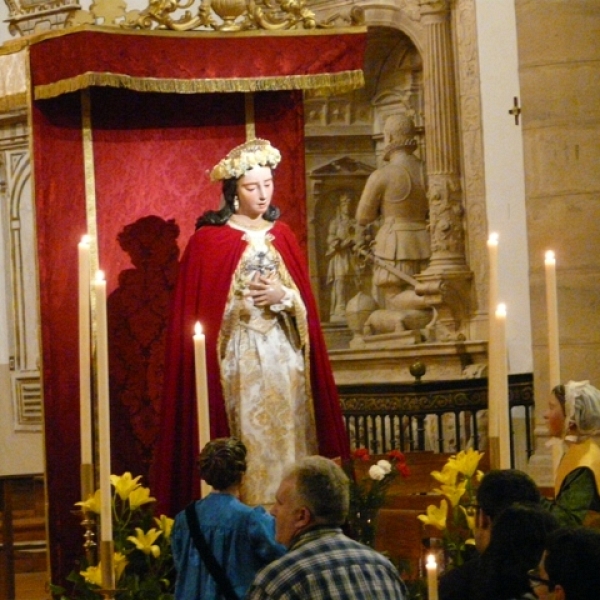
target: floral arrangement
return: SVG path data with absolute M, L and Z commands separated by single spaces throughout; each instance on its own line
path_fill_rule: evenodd
M 111 475 L 111 483 L 114 490 L 112 502 L 114 553 L 113 561 L 115 574 L 117 600 L 172 600 L 175 575 L 171 551 L 170 536 L 174 520 L 164 515 L 157 518 L 153 516 L 152 504 L 155 500 L 150 494 L 150 490 L 139 483 L 141 476 L 134 477 L 128 471 L 121 476 Z M 85 557 L 80 563 L 80 568 L 73 571 L 67 578 L 73 585 L 72 598 L 87 600 L 98 600 L 98 593 L 102 586 L 101 563 L 91 565 Z M 100 507 L 100 489 L 87 499 L 76 503 L 84 513 L 95 514 L 99 523 Z M 66 600 L 69 596 L 63 587 L 51 585 L 52 594 Z
M 350 502 L 350 508 L 348 522 L 350 529 L 350 534 L 361 542 L 372 546 L 374 541 L 376 526 L 376 519 L 379 509 L 384 505 L 390 485 L 397 475 L 401 475 L 404 479 L 410 475 L 410 470 L 406 463 L 406 459 L 403 453 L 397 450 L 392 450 L 385 459 L 380 460 L 369 468 L 368 475 L 357 480 L 353 468 L 351 473 Z M 352 460 L 371 462 L 371 457 L 367 449 L 359 448 L 352 453 Z
M 275 169 L 281 160 L 281 155 L 279 151 L 271 145 L 269 141 L 261 139 L 254 139 L 235 148 L 213 168 L 210 174 L 211 181 L 215 181 L 233 178 L 239 178 L 248 170 L 258 166 L 268 166 Z
M 432 491 L 443 496 L 439 506 L 431 504 L 427 508 L 427 514 L 417 516 L 424 524 L 432 526 L 440 531 L 442 535 L 442 544 L 445 554 L 447 569 L 463 564 L 469 547 L 474 545 L 473 532 L 475 525 L 475 499 L 477 486 L 483 474 L 478 467 L 483 454 L 473 449 L 468 449 L 450 457 L 441 471 L 433 471 L 430 475 L 442 485 Z

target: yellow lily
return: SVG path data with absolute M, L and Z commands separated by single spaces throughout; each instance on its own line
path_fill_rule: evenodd
M 126 567 L 129 563 L 126 557 L 123 553 L 119 552 L 114 553 L 113 563 L 115 574 L 115 582 L 118 583 Z
M 162 532 L 165 539 L 169 539 L 171 534 L 172 528 L 174 523 L 174 519 L 170 518 L 163 514 L 158 518 L 154 517 L 154 520 Z
M 132 542 L 137 548 L 146 554 L 152 554 L 156 559 L 160 554 L 160 546 L 153 544 L 156 540 L 163 532 L 156 529 L 157 528 L 151 528 L 146 534 L 141 528 L 135 528 L 136 536 L 128 536 L 127 540 Z
M 476 509 L 470 508 L 466 508 L 463 506 L 459 506 L 464 515 L 468 526 L 469 530 L 474 531 L 476 524 Z
M 431 472 L 432 477 L 444 485 L 454 485 L 456 482 L 458 471 L 452 463 L 449 460 L 444 466 L 441 472 L 435 470 Z
M 85 579 L 85 581 L 91 584 L 96 585 L 100 587 L 102 586 L 102 579 L 101 568 L 100 563 L 96 566 L 92 566 L 88 567 L 85 571 L 80 572 L 81 576 Z
M 87 582 L 100 587 L 103 585 L 102 578 L 102 571 L 101 560 L 97 566 L 90 566 L 84 571 L 79 572 Z M 113 567 L 115 575 L 115 582 L 118 582 L 124 571 L 128 563 L 125 555 L 119 552 L 115 552 L 113 556 Z
M 147 503 L 153 502 L 157 499 L 150 496 L 150 488 L 139 487 L 131 491 L 128 498 L 131 510 L 134 510 Z
M 467 449 L 469 450 L 459 452 L 456 456 L 449 459 L 454 462 L 455 468 L 469 478 L 475 474 L 478 465 L 483 455 L 484 454 L 471 448 Z
M 96 490 L 96 491 L 93 495 L 89 495 L 89 497 L 85 500 L 75 503 L 76 506 L 81 506 L 83 511 L 97 513 L 95 514 L 100 514 L 101 510 L 100 490 Z
M 436 493 L 446 496 L 450 502 L 453 507 L 459 505 L 461 499 L 464 495 L 466 491 L 466 482 L 462 481 L 456 485 L 443 485 L 439 488 L 432 490 Z
M 112 475 L 110 477 L 111 482 L 120 498 L 124 501 L 128 498 L 131 493 L 142 485 L 138 483 L 142 476 L 138 476 L 133 479 L 130 472 L 125 472 L 122 476 Z
M 446 529 L 446 523 L 448 511 L 448 502 L 443 498 L 439 507 L 432 505 L 427 506 L 427 515 L 419 515 L 418 519 L 422 521 L 425 525 L 430 525 L 441 531 Z

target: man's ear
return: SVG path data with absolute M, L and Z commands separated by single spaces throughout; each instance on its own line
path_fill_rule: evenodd
M 491 529 L 492 520 L 483 510 L 479 509 L 477 516 L 477 527 L 481 529 L 487 530 Z
M 313 517 L 311 511 L 307 507 L 303 506 L 298 509 L 298 516 L 296 520 L 296 523 L 299 529 L 306 527 L 312 524 Z

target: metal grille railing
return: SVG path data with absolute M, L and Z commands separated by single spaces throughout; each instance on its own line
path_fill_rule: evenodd
M 387 453 L 392 449 L 406 451 L 417 451 L 454 452 L 469 447 L 484 451 L 487 441 L 487 408 L 488 382 L 487 378 L 409 383 L 348 385 L 338 385 L 346 427 L 352 448 L 365 447 L 375 454 Z M 534 401 L 532 374 L 509 375 L 509 402 L 511 449 L 511 463 L 515 465 L 515 453 L 525 453 L 528 459 L 534 451 L 533 429 Z

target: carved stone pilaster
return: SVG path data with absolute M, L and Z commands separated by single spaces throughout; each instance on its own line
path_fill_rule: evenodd
M 454 67 L 448 5 L 447 1 L 421 0 L 420 4 L 426 44 L 424 54 L 425 131 L 427 151 L 426 156 L 432 254 L 428 268 L 416 278 L 423 283 L 420 291 L 431 305 L 437 307 L 443 324 L 448 328 L 449 335 L 460 330 L 469 307 L 465 306 L 471 277 L 465 258 L 464 211 L 459 172 L 459 152 Z

